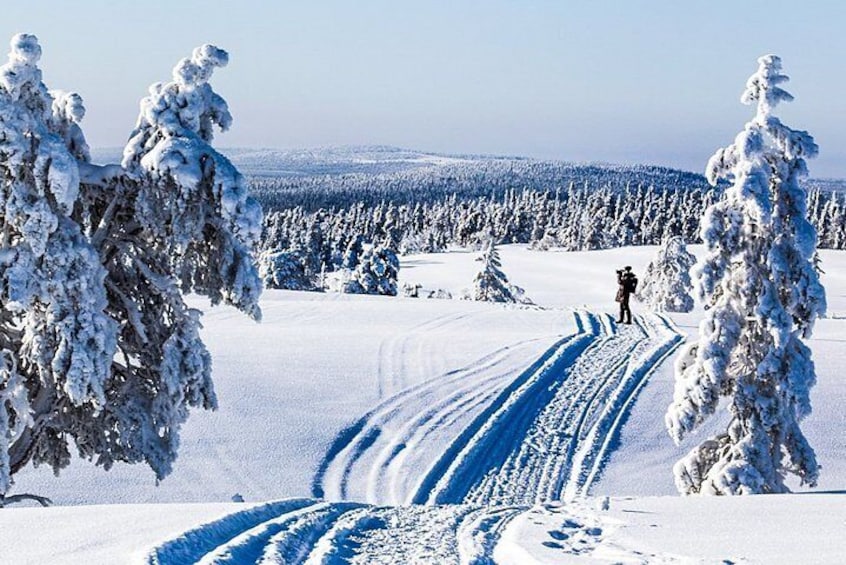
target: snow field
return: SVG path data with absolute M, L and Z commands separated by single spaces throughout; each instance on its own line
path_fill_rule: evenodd
M 41 492 L 60 504 L 228 501 L 237 492 L 249 502 L 310 495 L 315 472 L 338 433 L 382 402 L 405 389 L 450 374 L 476 373 L 476 378 L 504 382 L 521 372 L 555 342 L 575 331 L 572 311 L 493 306 L 463 301 L 412 299 L 275 291 L 266 291 L 263 300 L 264 321 L 257 325 L 229 308 L 212 308 L 204 318 L 203 336 L 211 352 L 220 408 L 215 412 L 194 411 L 183 430 L 178 461 L 172 474 L 158 485 L 147 467 L 118 465 L 108 472 L 77 460 L 56 479 L 48 469 L 27 469 L 17 477 L 16 492 Z M 485 361 L 499 352 L 502 358 Z
M 813 413 L 802 425 L 823 466 L 818 494 L 713 499 L 648 496 L 673 493 L 671 466 L 690 447 L 673 445 L 663 427 L 663 415 L 672 395 L 671 355 L 679 333 L 693 333 L 702 311 L 662 319 L 645 314 L 643 305 L 632 303 L 640 324 L 618 327 L 608 320 L 614 311 L 615 269 L 629 263 L 640 275 L 655 247 L 577 253 L 531 252 L 521 246 L 502 246 L 503 271 L 545 310 L 456 301 L 268 292 L 264 298 L 265 323 L 254 326 L 227 309 L 212 309 L 205 319 L 204 336 L 213 355 L 221 411 L 214 414 L 195 413 L 188 422 L 176 471 L 155 490 L 144 468 L 119 466 L 107 473 L 76 463 L 57 480 L 40 470 L 27 470 L 19 480 L 19 490 L 49 495 L 63 503 L 129 500 L 226 500 L 237 491 L 252 501 L 317 493 L 337 502 L 301 499 L 255 506 L 226 504 L 168 506 L 161 519 L 145 504 L 96 507 L 18 508 L 0 512 L 0 532 L 16 532 L 0 562 L 116 562 L 133 555 L 148 562 L 153 555 L 174 556 L 181 545 L 202 551 L 205 559 L 278 562 L 434 562 L 563 563 L 582 558 L 618 562 L 837 562 L 846 552 L 840 531 L 846 517 L 841 499 L 846 472 L 844 437 L 846 390 L 841 378 L 846 310 L 846 252 L 822 252 L 830 315 L 818 323 L 812 345 L 819 383 L 812 393 Z M 454 291 L 469 285 L 477 266 L 473 252 L 409 257 L 400 278 Z M 413 500 L 435 460 L 459 500 L 496 500 L 505 505 L 471 504 L 423 507 L 371 506 L 363 503 L 394 504 Z M 587 340 L 565 365 L 568 377 L 546 392 L 552 399 L 541 407 L 519 385 L 544 379 L 542 368 L 566 342 Z M 532 493 L 556 491 L 519 489 L 523 476 L 506 470 L 530 469 L 526 476 L 553 477 L 531 460 L 552 464 L 561 453 L 558 490 L 568 500 L 537 505 Z M 448 472 L 457 460 L 485 462 L 483 446 L 498 446 L 503 464 L 461 473 Z M 522 406 L 524 435 L 486 434 L 492 422 L 520 422 L 506 406 Z M 612 495 L 609 511 L 584 495 Z M 39 531 L 52 531 L 49 542 L 39 538 Z

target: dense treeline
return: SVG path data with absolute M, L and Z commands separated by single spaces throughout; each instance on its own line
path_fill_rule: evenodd
M 527 243 L 536 249 L 559 247 L 569 250 L 589 250 L 631 245 L 659 244 L 666 236 L 680 236 L 690 243 L 699 243 L 699 223 L 704 211 L 720 195 L 720 189 L 664 189 L 636 187 L 590 189 L 571 184 L 567 189 L 553 192 L 526 189 L 506 191 L 502 197 L 460 198 L 454 194 L 438 202 L 404 205 L 382 202 L 374 206 L 358 203 L 344 209 L 321 209 L 311 212 L 300 206 L 268 213 L 262 247 L 267 251 L 287 251 L 295 254 L 304 265 L 306 278 L 342 267 L 351 245 L 372 242 L 403 253 L 444 251 L 448 245 L 478 247 L 490 239 L 503 243 Z M 819 233 L 820 247 L 842 249 L 846 243 L 846 199 L 842 193 L 825 193 L 814 190 L 809 200 L 809 214 Z

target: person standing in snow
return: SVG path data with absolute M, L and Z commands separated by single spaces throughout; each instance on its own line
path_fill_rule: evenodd
M 624 268 L 616 271 L 619 285 L 616 300 L 620 305 L 620 313 L 617 323 L 623 323 L 625 317 L 625 324 L 632 324 L 632 316 L 629 304 L 631 295 L 635 292 L 637 286 L 638 280 L 636 276 L 632 271 L 631 266 L 625 266 Z

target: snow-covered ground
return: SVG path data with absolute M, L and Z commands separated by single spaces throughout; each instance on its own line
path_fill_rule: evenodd
M 622 328 L 613 323 L 616 268 L 629 264 L 640 274 L 656 250 L 652 247 L 574 253 L 529 251 L 523 246 L 500 247 L 504 271 L 539 307 L 488 305 L 456 300 L 346 296 L 268 290 L 263 299 L 264 321 L 256 325 L 227 308 L 209 309 L 203 335 L 212 353 L 220 408 L 216 413 L 195 412 L 184 429 L 180 454 L 173 474 L 156 487 L 152 473 L 140 466 L 117 466 L 108 473 L 78 460 L 57 479 L 47 469 L 28 469 L 17 477 L 16 491 L 49 495 L 60 507 L 0 510 L 0 563 L 88 562 L 107 563 L 158 555 L 163 562 L 192 562 L 179 552 L 194 544 L 192 556 L 265 556 L 279 563 L 306 554 L 412 563 L 415 555 L 492 557 L 504 563 L 563 562 L 578 556 L 614 561 L 671 561 L 682 558 L 769 562 L 836 562 L 846 551 L 842 533 L 846 479 L 846 385 L 840 376 L 846 338 L 846 252 L 821 252 L 831 316 L 819 322 L 812 342 L 819 382 L 812 394 L 814 413 L 802 425 L 823 466 L 818 494 L 704 500 L 675 497 L 670 468 L 703 434 L 676 448 L 663 429 L 663 413 L 672 396 L 672 353 L 683 335 L 694 332 L 699 313 L 662 318 L 648 315 L 634 303 L 639 324 Z M 479 268 L 473 252 L 404 257 L 400 281 L 459 294 Z M 430 508 L 365 506 L 361 503 L 463 502 L 471 504 Z M 262 501 L 315 496 L 360 504 L 326 504 L 312 500 L 262 505 Z M 583 500 L 582 495 L 611 496 L 609 511 L 597 510 L 602 498 Z M 227 503 L 238 492 L 249 504 Z M 532 505 L 562 497 L 566 503 Z

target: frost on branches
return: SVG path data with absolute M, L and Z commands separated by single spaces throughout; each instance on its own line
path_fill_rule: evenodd
M 259 272 L 265 288 L 295 290 L 311 290 L 313 285 L 306 275 L 302 259 L 295 251 L 281 251 L 271 252 L 267 251 L 261 254 L 259 258 Z
M 343 287 L 343 292 L 354 294 L 374 294 L 392 296 L 397 296 L 397 283 L 400 264 L 395 252 L 387 247 L 380 245 L 372 245 L 365 248 L 354 268 L 350 271 Z
M 0 499 L 10 490 L 13 475 L 28 464 L 49 464 L 56 472 L 69 463 L 73 447 L 80 455 L 108 469 L 116 461 L 148 463 L 159 479 L 168 474 L 175 459 L 180 428 L 191 407 L 215 408 L 216 401 L 212 384 L 210 358 L 199 336 L 200 313 L 184 304 L 183 293 L 192 292 L 233 305 L 257 319 L 261 285 L 250 253 L 260 233 L 261 213 L 236 169 L 210 145 L 213 125 L 225 129 L 232 121 L 225 103 L 207 83 L 214 68 L 227 64 L 227 53 L 207 44 L 176 66 L 173 82 L 153 86 L 141 105 L 141 115 L 125 151 L 123 165 L 96 166 L 89 163 L 88 147 L 80 126 L 85 111 L 79 94 L 47 90 L 37 66 L 42 51 L 35 36 L 22 34 L 13 37 L 8 61 L 0 70 L 0 227 Z
M 691 268 L 695 263 L 695 257 L 688 252 L 683 238 L 679 235 L 665 238 L 654 259 L 647 267 L 642 284 L 637 294 L 638 299 L 646 303 L 655 311 L 674 312 L 689 312 L 693 309 L 694 303 L 691 295 L 692 285 L 689 272 Z
M 482 267 L 474 280 L 473 287 L 468 296 L 471 300 L 506 303 L 531 303 L 525 296 L 522 288 L 510 284 L 502 269 L 498 251 L 492 237 L 490 238 L 481 256 L 476 259 L 482 263 Z
M 749 80 L 741 101 L 757 105 L 757 113 L 729 147 L 719 150 L 709 161 L 706 174 L 712 184 L 723 178 L 733 182 L 721 201 L 709 208 L 703 218 L 702 235 L 708 253 L 696 269 L 699 294 L 708 308 L 697 342 L 691 344 L 677 362 L 675 395 L 666 415 L 667 429 L 677 442 L 715 411 L 721 396 L 728 396 L 731 420 L 726 432 L 707 440 L 674 466 L 676 485 L 682 493 L 729 494 L 774 493 L 788 491 L 784 481 L 788 474 L 797 475 L 802 484 L 816 485 L 819 469 L 814 452 L 799 428 L 799 421 L 811 412 L 809 392 L 816 378 L 810 350 L 802 340 L 810 337 L 816 318 L 825 311 L 825 296 L 813 260 L 818 236 L 807 218 L 806 194 L 797 181 L 807 174 L 805 159 L 816 156 L 818 148 L 809 133 L 788 128 L 771 112 L 779 102 L 792 100 L 792 96 L 779 86 L 789 78 L 781 73 L 781 60 L 769 54 L 759 59 L 759 69 Z

